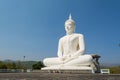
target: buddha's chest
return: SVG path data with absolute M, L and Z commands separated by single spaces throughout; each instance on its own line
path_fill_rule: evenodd
M 63 47 L 68 47 L 68 48 L 77 46 L 79 42 L 79 38 L 76 36 L 66 36 L 63 41 L 63 43 L 62 41 Z

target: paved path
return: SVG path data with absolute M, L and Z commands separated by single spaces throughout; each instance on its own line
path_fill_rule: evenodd
M 114 75 L 100 74 L 74 74 L 60 73 L 46 73 L 38 72 L 40 73 L 36 72 L 38 73 L 0 73 L 0 80 L 120 80 L 120 77 L 119 73 L 118 75 Z

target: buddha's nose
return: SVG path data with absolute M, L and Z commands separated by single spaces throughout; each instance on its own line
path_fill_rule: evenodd
M 69 24 L 68 29 L 69 29 L 73 26 L 71 26 Z

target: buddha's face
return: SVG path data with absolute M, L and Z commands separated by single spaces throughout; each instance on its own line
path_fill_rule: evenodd
M 66 23 L 65 24 L 65 29 L 67 34 L 70 34 L 74 32 L 75 30 L 75 26 L 72 22 L 68 22 Z

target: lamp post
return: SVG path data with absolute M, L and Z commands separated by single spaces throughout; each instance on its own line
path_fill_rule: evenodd
M 23 61 L 25 61 L 25 57 L 27 56 L 23 56 Z
M 26 56 L 23 56 L 23 68 L 25 73 L 25 67 L 26 69 L 25 64 L 25 60 Z

